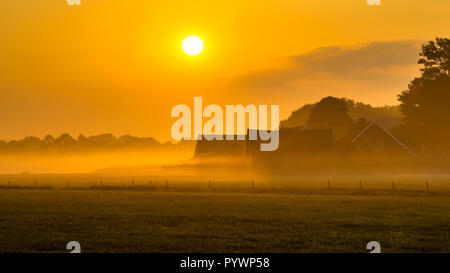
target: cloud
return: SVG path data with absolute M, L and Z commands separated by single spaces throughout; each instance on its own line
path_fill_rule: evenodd
M 297 94 L 298 99 L 306 99 L 329 95 L 354 97 L 361 100 L 371 102 L 379 96 L 380 100 L 373 103 L 378 104 L 383 104 L 382 100 L 387 99 L 386 103 L 394 102 L 397 93 L 406 87 L 407 83 L 418 73 L 417 62 L 421 43 L 416 41 L 393 41 L 389 42 L 373 42 L 352 47 L 327 47 L 319 48 L 308 53 L 289 57 L 287 59 L 289 67 L 280 69 L 269 69 L 251 72 L 231 78 L 229 82 L 231 88 L 244 88 L 249 92 L 262 92 L 276 88 L 278 96 Z

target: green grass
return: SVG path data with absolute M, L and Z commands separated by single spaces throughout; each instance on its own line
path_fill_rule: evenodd
M 366 243 L 373 240 L 381 242 L 382 252 L 450 252 L 450 194 L 425 194 L 421 192 L 414 194 L 393 194 L 387 191 L 383 194 L 370 194 L 370 190 L 357 194 L 353 191 L 333 191 L 322 194 L 326 191 L 280 192 L 269 193 L 260 191 L 232 192 L 204 192 L 167 190 L 147 191 L 62 190 L 0 189 L 0 252 L 65 252 L 66 243 L 73 240 L 81 242 L 82 252 L 366 252 Z

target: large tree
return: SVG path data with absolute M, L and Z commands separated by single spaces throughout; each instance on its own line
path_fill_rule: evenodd
M 401 102 L 400 109 L 404 117 L 405 125 L 393 131 L 410 144 L 429 152 L 434 153 L 447 152 L 450 147 L 449 143 L 450 133 L 450 39 L 444 38 L 436 38 L 435 41 L 430 41 L 422 47 L 418 63 L 424 66 L 420 69 L 421 76 L 412 80 L 407 89 L 398 96 L 398 100 Z
M 280 126 L 284 128 L 305 126 L 308 119 L 310 115 L 311 111 L 314 106 L 314 104 L 306 104 L 301 107 L 301 108 L 294 110 L 288 118 L 288 119 L 281 121 L 281 122 Z
M 364 118 L 369 121 L 375 121 L 388 129 L 400 125 L 402 122 L 402 115 L 400 111 L 400 107 L 398 105 L 392 106 L 384 105 L 386 106 L 378 106 L 374 107 L 369 104 L 361 103 L 363 102 L 355 102 L 354 100 L 346 98 L 341 98 L 345 103 L 348 110 L 348 114 L 355 122 L 361 118 Z M 285 128 L 294 127 L 305 126 L 311 113 L 312 109 L 316 103 L 312 104 L 306 104 L 300 108 L 292 112 L 288 119 L 281 121 L 281 127 Z
M 311 113 L 307 121 L 307 126 L 313 129 L 329 129 L 333 130 L 334 136 L 337 138 L 341 136 L 352 126 L 353 122 L 351 118 L 348 114 L 347 104 L 345 100 L 330 96 L 324 98 L 319 102 L 311 109 Z

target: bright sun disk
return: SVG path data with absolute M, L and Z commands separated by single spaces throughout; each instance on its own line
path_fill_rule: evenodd
M 188 55 L 193 56 L 199 55 L 203 50 L 204 49 L 204 45 L 202 39 L 197 36 L 189 36 L 185 38 L 182 43 L 182 48 L 184 52 Z

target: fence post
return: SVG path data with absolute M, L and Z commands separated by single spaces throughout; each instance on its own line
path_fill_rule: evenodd
M 132 187 L 134 187 L 134 180 L 132 180 L 132 184 L 131 182 Z
M 35 179 L 35 188 L 37 188 L 38 187 L 38 183 Z
M 209 179 L 208 184 L 208 189 L 211 189 L 211 181 Z
M 68 179 L 67 184 L 68 189 L 70 189 L 70 181 Z
M 9 180 L 8 181 L 8 188 L 12 187 L 11 186 L 11 184 Z
M 427 180 L 426 184 L 426 188 L 428 193 L 430 192 L 429 183 Z
M 328 180 L 328 189 L 330 189 L 330 180 Z
M 362 190 L 362 181 L 360 179 L 360 190 Z
M 168 180 L 165 181 L 166 187 L 167 189 L 168 187 Z
M 395 188 L 394 181 L 392 181 L 392 191 L 395 192 Z

